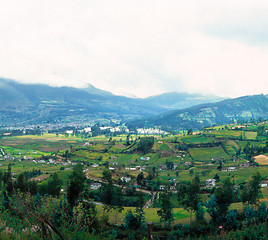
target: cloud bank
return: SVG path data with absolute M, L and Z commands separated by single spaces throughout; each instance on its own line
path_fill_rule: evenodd
M 45 1 L 27 0 L 21 1 L 17 0 L 1 1 L 0 15 L 0 76 L 28 83 L 44 83 L 56 86 L 63 86 L 85 87 L 89 83 L 99 88 L 118 94 L 133 96 L 144 97 L 169 91 L 188 92 L 194 92 L 233 97 L 250 94 L 268 93 L 268 70 L 267 66 L 268 58 L 268 35 L 267 31 L 268 19 L 268 1 L 235 0 L 231 1 L 192 1 L 173 0 L 163 1 L 156 0 L 130 1 L 122 0 L 107 1 L 79 0 L 75 1 L 67 0 L 49 0 Z

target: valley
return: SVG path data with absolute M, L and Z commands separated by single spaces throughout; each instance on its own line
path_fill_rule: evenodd
M 10 168 L 12 179 L 18 181 L 18 176 L 25 174 L 31 176 L 28 181 L 36 181 L 38 191 L 41 195 L 48 194 L 47 190 L 56 174 L 60 181 L 59 192 L 54 196 L 55 200 L 62 197 L 68 190 L 69 179 L 75 166 L 81 165 L 86 178 L 85 187 L 87 193 L 85 198 L 95 203 L 98 221 L 102 221 L 102 217 L 107 206 L 112 208 L 106 212 L 107 224 L 117 227 L 125 223 L 125 218 L 129 211 L 135 211 L 140 205 L 144 210 L 144 217 L 147 222 L 154 222 L 155 226 L 162 225 L 158 213 L 161 208 L 161 196 L 167 192 L 170 192 L 170 203 L 173 218 L 171 226 L 191 223 L 192 214 L 180 198 L 184 184 L 190 186 L 194 179 L 198 179 L 200 202 L 206 203 L 220 186 L 229 178 L 235 191 L 230 208 L 242 212 L 244 208 L 242 203 L 243 189 L 250 183 L 250 179 L 254 174 L 259 173 L 261 177 L 261 189 L 260 202 L 268 200 L 267 184 L 268 180 L 268 140 L 268 123 L 264 121 L 259 123 L 231 124 L 205 128 L 201 131 L 183 131 L 178 134 L 167 133 L 158 135 L 142 134 L 129 131 L 125 133 L 117 132 L 92 136 L 92 131 L 86 135 L 82 132 L 59 133 L 57 130 L 35 134 L 19 134 L 15 136 L 3 134 L 0 140 L 0 171 L 5 172 Z M 108 186 L 113 193 L 110 197 L 110 202 L 107 202 Z M 206 222 L 210 220 L 209 211 L 205 215 Z M 142 196 L 142 207 L 138 200 Z M 125 209 L 118 212 L 118 208 Z

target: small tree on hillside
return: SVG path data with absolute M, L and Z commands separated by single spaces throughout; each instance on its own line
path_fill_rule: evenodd
M 80 164 L 79 164 L 75 166 L 73 171 L 69 177 L 69 180 L 67 188 L 67 198 L 70 205 L 72 207 L 75 205 L 79 197 L 80 197 L 84 190 L 84 185 L 86 178 L 85 174 L 83 171 L 83 166 Z
M 160 210 L 157 211 L 158 216 L 160 216 L 160 221 L 162 222 L 166 222 L 170 227 L 171 222 L 175 221 L 174 220 L 174 218 L 172 206 L 170 198 L 171 198 L 171 193 L 169 192 L 164 192 L 162 193 L 161 193 L 159 198 L 160 204 Z
M 185 209 L 190 212 L 190 219 L 191 217 L 193 212 L 195 212 L 198 208 L 198 204 L 200 201 L 200 185 L 199 178 L 197 175 L 191 182 L 189 185 L 184 185 L 184 187 L 179 188 L 178 191 L 178 199 Z
M 247 186 L 245 186 L 241 193 L 241 198 L 243 203 L 249 205 L 257 205 L 259 204 L 259 200 L 262 195 L 261 188 L 260 183 L 261 185 L 261 176 L 259 172 L 256 172 L 252 177 Z

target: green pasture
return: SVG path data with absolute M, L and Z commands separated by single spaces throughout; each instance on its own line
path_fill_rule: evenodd
M 188 136 L 182 137 L 181 139 L 184 143 L 189 144 L 208 143 L 210 143 L 215 142 L 215 138 L 213 137 L 208 137 L 201 135 L 190 135 Z
M 245 131 L 245 139 L 250 140 L 255 140 L 257 137 L 257 132 L 247 131 Z
M 240 139 L 240 137 L 244 135 L 244 131 L 238 130 L 233 130 L 223 129 L 225 130 L 212 131 L 208 133 L 205 134 L 208 135 L 213 135 L 218 138 L 235 138 Z
M 66 136 L 62 134 L 57 135 L 52 133 L 45 133 L 41 135 L 24 135 L 20 136 L 10 137 L 8 138 L 23 139 L 41 139 L 51 141 L 57 141 L 64 140 L 62 141 L 76 140 L 80 140 L 82 139 L 76 136 L 70 135 Z
M 159 151 L 170 151 L 170 149 L 168 145 L 164 143 L 163 144 L 155 143 L 156 149 Z
M 125 216 L 128 211 L 132 211 L 134 214 L 135 208 L 133 207 L 124 207 L 123 211 L 119 212 L 115 210 L 110 210 L 112 211 L 108 212 L 109 222 L 116 225 L 121 225 L 124 221 Z M 175 208 L 173 209 L 174 217 L 174 224 L 183 223 L 189 223 L 189 218 L 190 214 L 185 210 L 182 208 Z M 160 223 L 160 218 L 157 214 L 158 209 L 160 208 L 145 208 L 144 210 L 145 214 L 146 222 L 149 222 Z M 97 205 L 96 204 L 97 212 L 97 217 L 100 218 L 102 217 L 104 212 L 103 210 L 103 206 Z
M 30 171 L 33 169 L 39 169 L 44 173 L 53 173 L 60 170 L 61 166 L 62 165 L 58 165 L 43 163 L 35 163 L 31 161 L 26 160 L 28 161 L 9 160 L 3 160 L 5 161 L 0 161 L 0 162 L 2 165 L 0 168 L 1 171 L 5 171 L 8 169 L 8 165 L 11 164 L 11 171 L 17 175 L 25 171 Z M 68 166 L 69 165 L 65 166 L 68 167 Z
M 202 148 L 191 148 L 190 147 L 189 152 L 191 156 L 195 161 L 199 161 L 203 162 L 203 161 L 207 162 L 212 161 L 210 160 L 217 158 L 228 159 L 231 157 L 229 156 L 228 156 L 222 148 L 221 145 L 220 147 Z
M 225 149 L 228 154 L 228 155 L 233 156 L 236 154 L 236 149 L 234 145 L 229 145 L 228 142 L 224 142 L 223 145 Z
M 0 145 L 4 146 L 8 147 L 7 146 L 15 148 L 29 150 L 29 149 L 42 151 L 43 152 L 55 152 L 68 149 L 72 146 L 72 147 L 76 147 L 80 146 L 84 143 L 83 142 L 72 139 L 73 140 L 61 140 L 52 138 L 50 139 L 46 138 L 42 138 L 41 139 L 42 135 L 37 138 L 32 138 L 31 136 L 27 135 L 26 136 L 22 136 L 14 137 L 7 138 L 7 137 L 0 139 Z

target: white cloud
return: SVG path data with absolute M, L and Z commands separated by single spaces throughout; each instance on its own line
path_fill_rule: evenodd
M 267 16 L 268 4 L 264 1 L 213 1 L 209 0 L 199 1 L 159 1 L 153 0 L 141 1 L 95 1 L 85 0 L 73 1 L 49 0 L 45 1 L 27 0 L 23 1 L 15 0 L 4 1 L 0 0 L 0 76 L 27 82 L 40 82 L 58 86 L 64 85 L 82 87 L 89 83 L 99 88 L 119 94 L 135 95 L 142 97 L 168 91 L 180 91 L 210 93 L 227 96 L 236 96 L 248 94 L 267 93 L 268 85 L 267 81 L 268 71 L 265 65 L 268 59 L 267 41 Z

